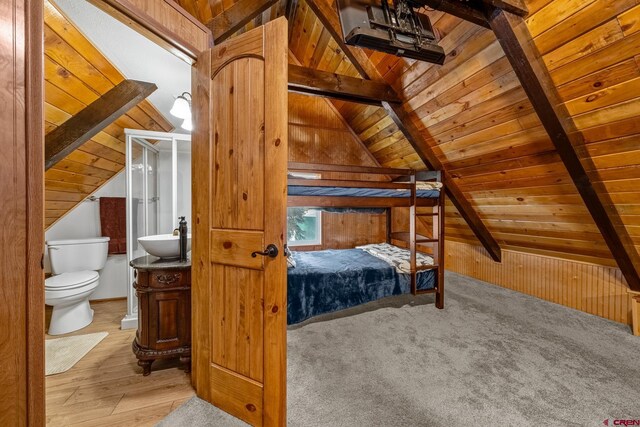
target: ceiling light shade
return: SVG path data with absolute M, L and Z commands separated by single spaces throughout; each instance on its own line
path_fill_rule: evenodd
M 170 111 L 170 114 L 178 118 L 183 119 L 190 119 L 191 115 L 191 94 L 185 92 L 179 96 L 175 99 L 174 103 Z
M 188 131 L 192 131 L 193 129 L 191 117 L 189 117 L 185 119 L 181 125 L 181 128 Z

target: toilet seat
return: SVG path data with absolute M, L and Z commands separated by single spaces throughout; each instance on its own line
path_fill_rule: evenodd
M 45 289 L 51 291 L 57 291 L 68 290 L 82 287 L 98 280 L 100 274 L 96 271 L 89 271 L 85 271 L 62 273 L 62 274 L 53 276 L 45 280 Z

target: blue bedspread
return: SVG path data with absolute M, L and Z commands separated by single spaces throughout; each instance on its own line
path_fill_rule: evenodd
M 292 252 L 297 267 L 288 269 L 288 324 L 295 324 L 314 316 L 355 306 L 389 296 L 410 292 L 410 275 L 400 274 L 386 262 L 359 249 L 348 249 L 346 250 L 330 250 L 307 252 Z M 431 289 L 435 287 L 436 274 L 434 270 L 427 270 L 418 273 L 418 289 Z
M 369 188 L 333 187 L 319 187 L 295 185 L 288 185 L 288 196 L 325 196 L 348 197 L 381 197 L 404 198 L 410 197 L 410 190 L 383 189 Z M 415 195 L 419 198 L 438 198 L 440 194 L 440 190 L 417 190 Z

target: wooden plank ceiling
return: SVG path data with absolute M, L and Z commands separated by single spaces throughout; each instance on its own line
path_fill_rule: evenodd
M 123 75 L 102 54 L 51 2 L 45 1 L 45 12 L 45 132 L 49 133 L 125 79 Z M 47 171 L 45 175 L 45 222 L 48 227 L 123 169 L 125 160 L 124 128 L 169 131 L 173 130 L 173 126 L 149 101 L 144 100 Z
M 237 3 L 241 3 L 243 0 L 175 0 L 178 4 L 204 24 L 208 24 L 216 17 L 228 11 Z M 286 7 L 287 0 L 279 0 L 276 4 L 258 16 L 237 33 L 242 33 L 261 25 L 281 15 Z
M 404 100 L 404 108 L 410 113 L 425 139 L 457 182 L 502 247 L 613 265 L 611 255 L 492 31 L 437 11 L 425 10 L 441 37 L 440 43 L 448 54 L 445 65 L 438 66 L 365 50 L 367 59 Z M 526 0 L 530 15 L 525 19 L 562 99 L 586 142 L 578 151 L 592 158 L 590 172 L 595 180 L 603 183 L 611 198 L 636 246 L 640 247 L 640 110 L 640 6 L 637 0 Z M 382 108 L 332 101 L 345 119 L 382 166 L 423 168 L 422 161 Z M 298 0 L 290 25 L 290 50 L 302 66 L 357 77 L 358 73 L 304 0 Z M 233 0 L 213 1 L 179 0 L 180 4 L 204 22 L 233 5 Z M 448 204 L 447 236 L 455 241 L 477 242 L 453 206 Z M 329 3 L 333 0 L 314 0 Z

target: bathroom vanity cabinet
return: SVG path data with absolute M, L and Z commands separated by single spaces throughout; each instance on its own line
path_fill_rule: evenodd
M 151 365 L 156 359 L 180 358 L 186 372 L 190 372 L 191 352 L 191 264 L 190 260 L 183 262 L 176 260 L 166 260 L 151 256 L 145 256 L 132 260 L 131 264 L 135 272 L 135 281 L 134 286 L 138 300 L 138 329 L 132 345 L 133 351 L 136 356 L 145 376 L 151 374 Z

